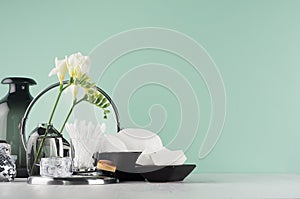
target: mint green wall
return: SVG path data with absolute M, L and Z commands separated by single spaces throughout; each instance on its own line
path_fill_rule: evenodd
M 227 98 L 227 114 L 223 133 L 218 143 L 210 155 L 202 160 L 198 160 L 198 152 L 203 136 L 201 131 L 187 152 L 188 162 L 198 164 L 197 172 L 202 172 L 293 173 L 300 173 L 300 77 L 300 22 L 299 1 L 274 1 L 270 0 L 242 1 L 161 1 L 157 0 L 147 1 L 57 1 L 2 1 L 0 3 L 0 57 L 1 79 L 7 76 L 29 76 L 37 80 L 38 86 L 32 88 L 32 94 L 36 94 L 42 89 L 57 80 L 47 76 L 54 63 L 54 57 L 67 55 L 78 51 L 87 54 L 99 43 L 109 37 L 122 31 L 142 27 L 160 27 L 172 29 L 185 33 L 201 44 L 208 52 L 218 67 L 225 83 Z M 0 86 L 0 97 L 7 92 L 6 86 Z M 134 63 L 134 57 L 130 60 L 125 60 L 124 63 Z M 169 139 L 165 134 L 163 139 Z

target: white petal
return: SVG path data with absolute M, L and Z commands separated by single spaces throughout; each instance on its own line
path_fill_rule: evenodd
M 101 125 L 101 132 L 103 132 L 104 133 L 106 129 L 106 125 L 107 124 L 103 123 Z
M 48 75 L 49 76 L 51 76 L 58 73 L 58 72 L 57 68 L 53 68 L 55 69 L 52 69 Z
M 90 65 L 90 60 L 88 56 L 84 56 L 82 65 L 81 66 L 81 72 L 84 74 L 88 74 L 89 73 Z
M 65 91 L 65 93 L 72 93 L 73 97 L 74 100 L 77 96 L 79 89 L 80 88 L 82 87 L 75 85 L 70 85 Z

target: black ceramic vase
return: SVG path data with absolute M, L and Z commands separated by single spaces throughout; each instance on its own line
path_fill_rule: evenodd
M 11 146 L 11 155 L 17 155 L 16 165 L 17 167 L 17 177 L 26 177 L 28 176 L 26 168 L 26 153 L 23 146 L 20 134 L 20 124 L 27 107 L 33 99 L 29 91 L 29 85 L 34 85 L 37 83 L 32 79 L 29 78 L 13 77 L 2 79 L 2 84 L 9 84 L 9 91 L 7 95 L 0 101 L 0 140 L 6 140 Z

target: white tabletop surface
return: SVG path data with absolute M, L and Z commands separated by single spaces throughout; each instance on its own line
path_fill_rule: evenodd
M 184 182 L 164 183 L 132 182 L 104 185 L 30 185 L 26 183 L 26 179 L 17 179 L 13 182 L 0 183 L 0 199 L 16 198 L 33 199 L 41 198 L 58 199 L 95 198 L 102 199 L 107 198 L 111 199 L 120 198 L 140 199 L 175 198 L 180 198 L 184 199 L 189 198 L 273 198 L 300 198 L 300 175 L 268 175 L 236 174 L 195 174 L 189 176 Z

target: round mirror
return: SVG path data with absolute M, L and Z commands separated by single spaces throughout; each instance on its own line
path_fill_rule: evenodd
M 51 85 L 36 96 L 28 106 L 21 123 L 21 135 L 23 140 L 23 144 L 26 149 L 27 138 L 32 130 L 36 128 L 38 124 L 43 123 L 48 123 L 49 119 L 57 97 L 60 83 L 56 83 Z M 110 103 L 112 105 L 107 108 L 111 111 L 110 112 L 105 120 L 103 117 L 103 110 L 90 103 L 85 101 L 75 106 L 71 116 L 68 121 L 68 122 L 72 123 L 75 119 L 80 120 L 84 120 L 95 124 L 100 123 L 106 123 L 106 133 L 110 133 L 114 134 L 120 130 L 119 114 L 116 106 L 108 94 L 100 88 L 96 86 L 96 88 Z M 72 102 L 73 98 L 72 93 L 65 90 L 62 95 L 56 109 L 52 122 L 53 125 L 56 129 L 60 130 L 66 118 L 71 107 Z M 63 136 L 67 139 L 69 139 L 69 136 L 65 129 L 63 131 Z M 64 85 L 68 83 L 68 81 L 64 81 Z

